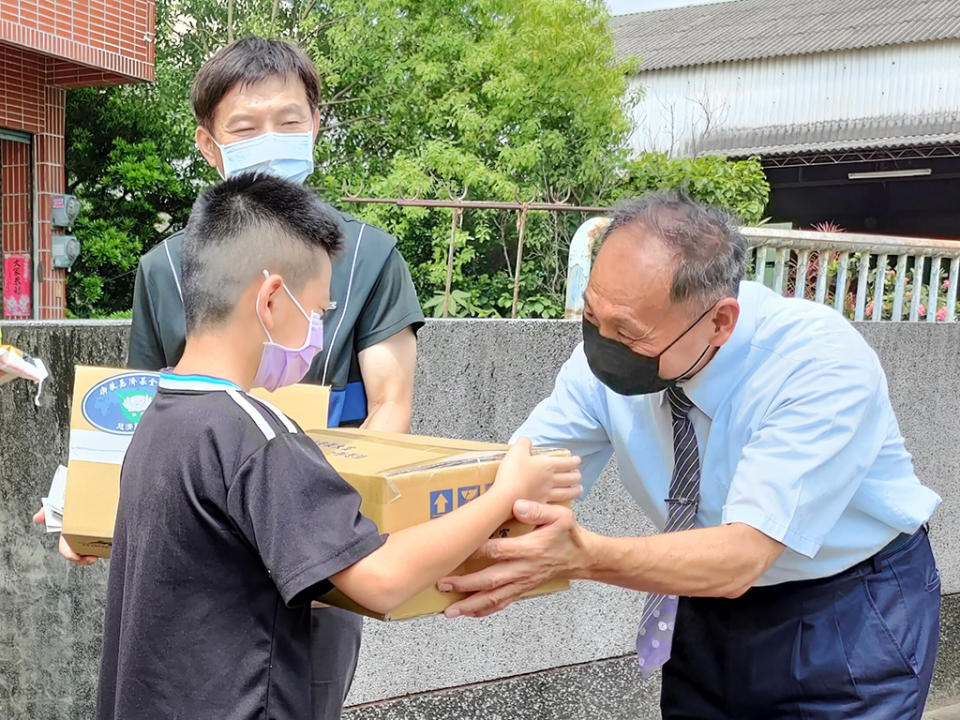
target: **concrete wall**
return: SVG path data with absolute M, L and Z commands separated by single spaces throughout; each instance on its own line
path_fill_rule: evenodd
M 520 602 L 500 615 L 480 621 L 431 618 L 388 624 L 368 621 L 358 674 L 349 701 L 351 718 L 468 717 L 528 719 L 656 717 L 657 685 L 640 685 L 630 658 L 642 596 L 606 586 L 577 583 L 569 593 Z M 26 382 L 0 388 L 0 716 L 6 718 L 89 718 L 98 652 L 105 563 L 86 569 L 71 568 L 55 553 L 53 539 L 29 527 L 29 518 L 57 463 L 65 459 L 72 363 L 119 364 L 125 345 L 124 324 L 7 324 L 3 326 L 5 340 L 28 348 L 49 362 L 55 376 L 37 410 Z M 422 330 L 416 394 L 415 432 L 503 441 L 550 388 L 555 373 L 578 340 L 579 328 L 575 323 L 538 321 L 436 321 Z M 945 593 L 960 593 L 960 521 L 960 469 L 960 325 L 892 324 L 861 324 L 860 329 L 880 355 L 889 376 L 892 398 L 920 476 L 944 497 L 945 503 L 933 521 L 932 536 L 943 574 Z M 616 468 L 612 466 L 576 512 L 585 526 L 610 534 L 642 533 L 651 529 L 616 480 Z M 960 654 L 960 595 L 945 598 L 941 656 L 935 681 L 936 698 L 960 694 L 960 674 L 954 665 Z

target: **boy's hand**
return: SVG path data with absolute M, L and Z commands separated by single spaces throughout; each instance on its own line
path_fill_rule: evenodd
M 87 566 L 91 565 L 97 561 L 97 556 L 81 556 L 74 552 L 61 534 L 59 541 L 59 550 L 60 554 L 70 561 L 79 566 Z M 36 525 L 45 523 L 45 510 L 42 508 L 33 515 L 33 521 Z
M 528 438 L 520 438 L 508 451 L 498 470 L 495 487 L 504 487 L 517 499 L 525 499 L 540 502 L 561 503 L 577 498 L 582 492 L 579 457 L 575 456 L 531 455 L 532 443 Z

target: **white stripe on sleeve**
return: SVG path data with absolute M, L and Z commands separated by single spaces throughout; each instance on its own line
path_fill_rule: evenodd
M 226 392 L 251 418 L 262 432 L 268 441 L 272 439 L 277 435 L 258 409 L 253 406 L 238 390 L 231 388 L 227 388 Z

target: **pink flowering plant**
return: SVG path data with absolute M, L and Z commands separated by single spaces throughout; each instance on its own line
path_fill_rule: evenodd
M 839 263 L 839 253 L 832 251 L 810 251 L 805 276 L 798 278 L 799 270 L 797 254 L 792 252 L 785 270 L 784 296 L 794 296 L 798 281 L 804 284 L 803 298 L 815 300 L 821 252 L 826 253 L 826 290 L 824 303 L 834 306 Z M 926 318 L 928 313 L 933 313 L 936 321 L 945 322 L 948 318 L 947 295 L 950 286 L 947 267 L 941 266 L 939 276 L 936 308 L 927 308 L 930 286 L 923 281 L 916 290 L 914 286 L 914 269 L 910 268 L 905 272 L 903 296 L 900 311 L 900 320 L 909 320 L 915 290 L 919 294 L 917 308 L 919 318 Z M 863 318 L 872 320 L 875 308 L 876 284 L 879 278 L 883 283 L 882 304 L 880 310 L 880 319 L 887 320 L 893 319 L 894 300 L 897 271 L 886 266 L 879 275 L 877 268 L 871 268 L 867 275 L 866 301 Z M 854 319 L 861 261 L 870 261 L 867 254 L 862 260 L 859 252 L 849 256 L 843 306 L 843 314 L 850 319 Z M 960 300 L 954 309 L 954 318 L 960 321 Z M 755 268 L 750 267 L 746 275 L 752 279 L 756 278 Z M 772 269 L 767 267 L 767 281 L 771 279 Z M 929 275 L 930 266 L 928 262 L 926 269 Z
M 937 295 L 937 308 L 927 306 L 930 288 L 929 283 L 921 283 L 919 287 L 918 318 L 926 318 L 929 313 L 933 313 L 936 321 L 944 322 L 948 319 L 947 292 L 949 288 L 949 281 L 946 277 L 948 271 L 942 268 L 937 282 L 940 286 Z M 881 310 L 881 319 L 892 319 L 896 281 L 896 270 L 887 269 L 884 274 L 884 287 L 883 302 Z M 914 291 L 914 271 L 910 268 L 905 277 L 903 299 L 900 320 L 909 320 Z M 874 310 L 872 300 L 865 309 L 865 319 L 872 319 Z M 954 311 L 954 318 L 960 318 L 960 302 L 957 302 Z M 876 280 L 872 277 L 868 296 L 872 296 Z

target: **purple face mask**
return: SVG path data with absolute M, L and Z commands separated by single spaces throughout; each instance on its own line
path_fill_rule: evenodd
M 275 343 L 260 316 L 258 306 L 256 311 L 258 319 L 268 339 L 264 344 L 260 365 L 253 383 L 253 387 L 263 387 L 271 392 L 280 387 L 295 384 L 301 381 L 308 371 L 314 358 L 323 348 L 323 316 L 314 311 L 308 315 L 284 283 L 283 289 L 308 321 L 308 326 L 305 340 L 301 348 L 291 348 Z M 268 278 L 268 273 L 264 269 L 264 275 Z

